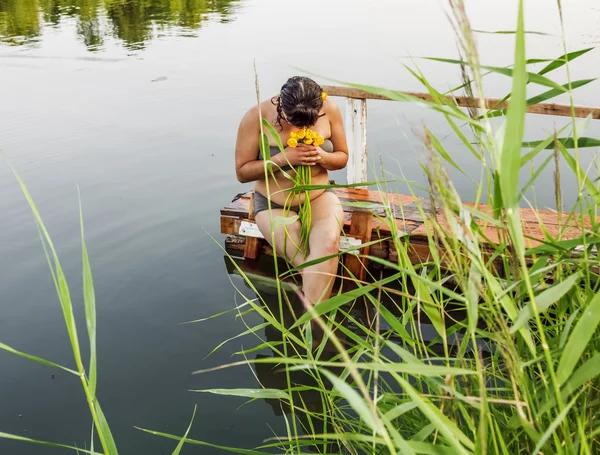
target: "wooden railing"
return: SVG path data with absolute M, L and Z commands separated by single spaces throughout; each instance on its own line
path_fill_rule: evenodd
M 367 141 L 367 100 L 393 100 L 388 97 L 373 94 L 359 89 L 336 86 L 322 86 L 323 90 L 330 96 L 342 97 L 346 98 L 345 117 L 345 124 L 349 155 L 347 167 L 347 183 L 361 183 L 367 181 L 368 158 Z M 593 119 L 600 119 L 600 107 L 591 107 L 563 105 L 552 103 L 541 103 L 527 107 L 527 112 L 536 114 L 585 118 L 589 116 Z M 470 98 L 462 96 L 448 97 L 449 101 L 460 107 L 479 106 L 481 101 L 477 98 Z M 496 98 L 487 98 L 483 100 L 487 108 L 503 109 L 507 107 L 508 103 Z M 410 92 L 397 92 L 402 94 L 407 95 L 426 101 L 434 101 L 428 93 Z

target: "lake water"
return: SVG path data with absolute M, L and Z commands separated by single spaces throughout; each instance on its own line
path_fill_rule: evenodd
M 235 295 L 225 261 L 220 247 L 219 209 L 248 186 L 236 182 L 233 165 L 233 148 L 239 119 L 255 101 L 253 63 L 256 58 L 262 97 L 272 96 L 297 67 L 329 78 L 409 90 L 421 89 L 404 68 L 408 56 L 456 57 L 456 45 L 444 11 L 446 2 L 411 0 L 307 0 L 300 3 L 283 0 L 196 1 L 140 0 L 0 0 L 0 144 L 6 159 L 0 166 L 0 342 L 65 365 L 73 363 L 62 317 L 32 217 L 7 162 L 24 178 L 53 238 L 71 285 L 81 334 L 85 326 L 82 314 L 78 195 L 80 191 L 98 306 L 99 397 L 122 453 L 164 454 L 173 451 L 173 442 L 142 433 L 133 426 L 183 434 L 194 407 L 199 406 L 190 438 L 249 448 L 286 429 L 284 419 L 267 402 L 259 401 L 240 407 L 244 400 L 191 393 L 190 389 L 256 386 L 253 373 L 245 367 L 192 376 L 192 371 L 226 363 L 241 346 L 251 346 L 257 341 L 250 337 L 234 340 L 207 358 L 216 344 L 246 329 L 233 314 L 199 324 L 179 324 L 233 308 Z M 84 447 L 92 425 L 78 379 L 0 351 L 0 431 Z M 479 168 L 436 116 L 413 106 L 382 102 L 369 103 L 369 149 L 374 162 L 381 158 L 387 173 L 426 183 L 419 164 L 423 151 L 416 133 L 425 122 L 447 145 L 455 160 L 473 176 Z M 600 44 L 600 8 L 595 0 L 580 0 L 564 6 L 569 51 Z M 514 30 L 516 1 L 468 1 L 474 28 L 488 30 Z M 561 30 L 553 1 L 531 0 L 527 2 L 527 29 L 556 34 Z M 513 42 L 511 35 L 479 35 L 483 63 L 503 65 L 510 64 Z M 436 86 L 448 89 L 461 83 L 457 68 L 418 60 L 418 64 Z M 551 58 L 563 54 L 559 36 L 529 36 L 528 57 Z M 527 139 L 539 139 L 566 120 L 541 116 L 528 116 Z M 571 65 L 575 80 L 597 76 L 599 52 L 593 51 Z M 1 454 L 46 454 L 63 452 L 0 439 Z M 552 169 L 546 170 L 535 191 L 539 206 L 553 206 Z M 591 84 L 575 93 L 576 104 L 600 105 L 599 84 Z M 510 80 L 496 76 L 488 81 L 488 96 L 503 96 L 510 87 Z M 474 197 L 473 182 L 452 174 L 464 200 Z M 575 194 L 572 179 L 565 178 L 565 205 L 571 204 Z M 194 448 L 183 453 L 216 453 L 216 449 Z M 582 162 L 589 163 L 596 150 L 582 151 Z M 600 137 L 597 121 L 585 135 Z M 335 172 L 333 178 L 343 182 L 344 172 Z M 554 77 L 563 84 L 567 78 L 561 73 Z M 248 324 L 262 322 L 250 316 Z

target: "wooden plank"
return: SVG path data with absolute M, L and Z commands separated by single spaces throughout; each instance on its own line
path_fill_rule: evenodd
M 371 241 L 372 233 L 372 228 L 373 214 L 366 212 L 355 212 L 352 216 L 349 235 L 360 240 L 363 244 Z M 349 254 L 344 257 L 345 264 L 344 275 L 349 278 L 352 274 L 357 280 L 364 281 L 366 274 L 367 258 L 363 257 L 361 258 L 356 255 Z M 369 246 L 359 249 L 361 255 L 369 255 Z M 353 284 L 352 280 L 344 280 L 344 285 Z M 344 286 L 346 287 L 348 291 L 348 286 Z
M 350 184 L 367 182 L 367 107 L 366 100 L 347 98 L 345 117 L 345 127 L 348 146 L 347 181 Z
M 391 98 L 379 95 L 372 94 L 368 92 L 354 88 L 335 86 L 323 86 L 323 90 L 327 92 L 329 96 L 336 96 L 362 100 L 372 99 L 375 100 L 392 100 Z M 527 112 L 537 114 L 571 117 L 572 113 L 571 106 L 552 103 L 541 103 L 527 107 Z M 600 107 L 595 107 L 575 106 L 574 111 L 575 117 L 582 118 L 586 118 L 590 115 L 592 119 L 600 119 Z M 471 99 L 464 96 L 456 96 L 452 97 L 448 96 L 448 100 L 460 107 L 468 107 L 472 105 L 479 106 L 480 103 L 478 98 Z M 496 98 L 486 98 L 484 101 L 487 108 L 503 109 L 507 107 L 508 103 Z M 398 93 L 414 97 L 418 99 L 431 102 L 433 99 L 428 93 L 401 91 L 395 91 Z
M 225 242 L 227 249 L 242 256 L 245 249 L 245 244 L 247 237 L 243 237 L 231 234 L 226 238 Z M 370 255 L 378 258 L 387 259 L 390 253 L 389 241 L 383 241 L 381 242 L 370 246 Z M 261 245 L 261 255 L 273 256 L 273 250 L 269 244 L 264 241 Z
M 256 260 L 259 258 L 261 251 L 261 244 L 264 240 L 254 237 L 248 237 L 245 244 L 244 257 L 246 259 L 252 260 Z M 249 201 L 248 210 L 248 218 L 251 222 L 255 222 L 254 210 L 254 206 L 255 202 L 254 193 L 252 193 Z

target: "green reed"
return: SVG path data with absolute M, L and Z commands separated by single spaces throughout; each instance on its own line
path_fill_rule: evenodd
M 600 199 L 599 184 L 580 163 L 579 155 L 600 142 L 584 136 L 589 119 L 578 120 L 539 141 L 523 143 L 526 106 L 547 101 L 594 81 L 580 80 L 557 83 L 547 75 L 592 51 L 567 52 L 555 59 L 526 59 L 523 1 L 519 5 L 516 30 L 509 35 L 515 39 L 514 64 L 509 67 L 480 66 L 476 40 L 461 0 L 451 0 L 452 16 L 462 56 L 461 60 L 435 59 L 459 67 L 465 83 L 449 92 L 438 92 L 418 68 L 407 68 L 429 93 L 431 102 L 385 88 L 347 84 L 401 102 L 415 102 L 442 115 L 462 145 L 481 163 L 482 177 L 477 186 L 477 201 L 492 207 L 491 214 L 461 200 L 444 167 L 450 166 L 461 170 L 436 134 L 425 127 L 423 138 L 428 155 L 425 164 L 431 198 L 448 223 L 443 225 L 424 206 L 418 206 L 427 226 L 430 259 L 413 265 L 409 236 L 393 228 L 389 237 L 371 242 L 389 242 L 397 252 L 396 261 L 368 257 L 375 266 L 367 269 L 368 282 L 352 279 L 351 291 L 336 287 L 330 298 L 314 307 L 284 288 L 299 289 L 288 281 L 309 266 L 330 258 L 321 258 L 297 268 L 282 268 L 275 251 L 274 295 L 258 291 L 257 279 L 232 257 L 230 263 L 258 298 L 252 299 L 236 287 L 244 302 L 231 310 L 248 326 L 244 334 L 255 336 L 257 344 L 236 353 L 239 360 L 210 370 L 252 365 L 260 378 L 265 371 L 283 376 L 279 387 L 198 390 L 194 392 L 276 401 L 284 413 L 287 432 L 264 441 L 264 445 L 252 449 L 228 448 L 188 438 L 189 428 L 183 437 L 156 431 L 143 431 L 178 441 L 175 455 L 190 445 L 251 455 L 271 453 L 384 454 L 600 454 L 600 264 L 597 253 L 600 237 L 596 216 Z M 1 349 L 80 376 L 104 454 L 117 453 L 96 397 L 95 336 L 95 300 L 83 235 L 85 311 L 92 358 L 88 370 L 83 366 L 66 282 L 42 220 L 24 186 L 45 246 L 74 352 L 76 369 L 70 369 L 0 344 Z M 528 234 L 523 231 L 518 207 L 549 165 L 556 165 L 554 188 L 558 211 L 562 203 L 561 180 L 569 178 L 577 182 L 577 201 L 561 221 L 566 226 L 556 234 L 546 230 L 540 246 L 528 247 Z M 508 108 L 485 106 L 484 77 L 491 72 L 513 78 Z M 380 191 L 385 212 L 380 221 L 395 227 L 387 182 L 369 183 Z M 462 90 L 473 100 L 466 113 L 446 98 Z M 528 182 L 520 187 L 518 175 L 544 153 L 547 157 L 534 169 Z M 570 225 L 585 226 L 586 217 L 592 221 L 575 240 L 563 238 Z M 296 219 L 273 217 L 272 228 L 284 227 Z M 256 313 L 265 321 L 255 326 L 245 322 L 248 313 Z M 291 189 L 293 194 L 322 188 L 326 186 L 302 185 Z M 529 85 L 546 87 L 542 94 L 527 98 Z M 491 247 L 485 238 L 492 228 L 500 241 Z M 260 148 L 268 159 L 268 142 L 263 130 Z M 498 117 L 505 121 L 499 130 L 491 121 Z M 272 351 L 272 357 L 256 356 L 256 352 Z M 0 433 L 0 437 L 40 442 Z M 425 323 L 429 325 L 434 337 L 426 338 Z M 271 162 L 265 158 L 265 175 L 270 173 Z M 340 258 L 357 251 L 353 248 L 339 253 Z M 557 171 L 563 161 L 570 173 Z M 545 65 L 538 72 L 531 69 L 534 64 Z

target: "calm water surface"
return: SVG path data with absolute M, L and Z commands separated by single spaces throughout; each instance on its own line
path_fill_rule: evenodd
M 327 77 L 411 90 L 420 88 L 402 66 L 407 55 L 455 57 L 456 47 L 441 2 L 409 0 L 326 0 L 304 0 L 301 8 L 314 19 L 298 22 L 298 2 L 275 0 L 204 1 L 130 0 L 0 0 L 0 144 L 6 158 L 25 179 L 50 231 L 71 284 L 81 332 L 85 325 L 82 317 L 77 187 L 81 195 L 98 305 L 99 395 L 122 453 L 170 454 L 175 444 L 137 431 L 134 426 L 182 434 L 195 405 L 199 406 L 191 437 L 216 443 L 252 448 L 274 433 L 285 433 L 284 420 L 263 400 L 240 407 L 245 400 L 195 394 L 188 390 L 218 387 L 254 387 L 255 379 L 247 367 L 194 376 L 190 372 L 228 362 L 233 352 L 256 343 L 252 338 L 239 338 L 207 357 L 216 344 L 244 330 L 243 324 L 231 315 L 200 324 L 179 324 L 232 308 L 235 301 L 229 273 L 219 246 L 219 209 L 246 187 L 234 180 L 233 149 L 238 122 L 243 112 L 255 102 L 253 64 L 256 59 L 263 97 L 272 96 L 296 66 Z M 30 212 L 5 162 L 0 165 L 0 342 L 68 366 L 73 362 L 59 307 Z M 91 425 L 85 401 L 76 378 L 0 352 L 0 431 L 85 447 Z M 369 149 L 374 160 L 382 159 L 388 173 L 426 183 L 418 162 L 423 152 L 415 132 L 426 122 L 447 145 L 457 162 L 474 177 L 479 170 L 437 117 L 413 106 L 376 102 L 369 106 Z M 594 46 L 600 42 L 600 9 L 594 0 L 581 0 L 567 5 L 566 24 L 570 50 Z M 515 1 L 469 1 L 473 25 L 482 30 L 514 29 Z M 528 29 L 558 34 L 560 25 L 552 1 L 527 1 Z M 479 40 L 484 63 L 509 64 L 512 51 L 511 36 L 482 35 Z M 557 57 L 563 53 L 560 38 L 532 36 L 529 42 L 529 57 Z M 421 67 L 440 88 L 459 84 L 457 68 L 422 62 Z M 565 120 L 532 115 L 528 120 L 528 139 L 538 139 Z M 595 51 L 572 65 L 575 79 L 598 76 L 599 54 Z M 0 440 L 1 454 L 46 454 L 60 451 Z M 551 176 L 549 169 L 535 192 L 539 205 L 552 205 Z M 597 83 L 576 92 L 577 104 L 600 104 Z M 504 96 L 510 82 L 499 77 L 489 79 L 489 96 Z M 455 176 L 456 187 L 466 200 L 474 195 L 473 181 Z M 567 205 L 573 201 L 572 181 L 565 181 Z M 189 447 L 185 453 L 217 453 L 214 449 Z M 587 135 L 600 137 L 600 127 L 592 125 Z M 585 151 L 582 161 L 589 163 L 594 151 Z M 343 171 L 333 177 L 343 182 Z M 555 77 L 565 83 L 564 73 Z

